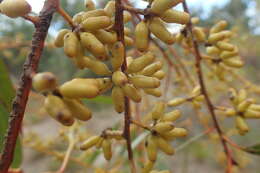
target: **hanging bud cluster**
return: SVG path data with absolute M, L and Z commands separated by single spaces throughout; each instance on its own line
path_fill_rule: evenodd
M 128 57 L 129 63 L 126 74 L 121 71 L 117 71 L 113 72 L 112 79 L 114 86 L 112 90 L 112 98 L 115 106 L 115 110 L 119 113 L 124 112 L 124 97 L 126 96 L 135 102 L 140 102 L 142 98 L 140 90 L 141 89 L 147 94 L 159 97 L 161 96 L 161 92 L 158 88 L 160 85 L 160 81 L 165 75 L 163 71 L 161 71 L 163 65 L 161 61 L 155 61 L 155 56 L 151 52 L 147 52 L 147 53 L 135 59 Z
M 93 136 L 89 138 L 82 143 L 80 147 L 81 150 L 87 150 L 93 147 L 96 147 L 97 149 L 101 148 L 103 152 L 104 158 L 109 161 L 112 157 L 112 141 L 113 139 L 118 140 L 122 140 L 123 138 L 123 132 L 118 130 L 106 130 L 101 134 L 103 135 L 97 136 Z
M 259 119 L 260 117 L 260 105 L 255 103 L 255 100 L 251 98 L 248 98 L 248 95 L 246 90 L 244 89 L 242 89 L 238 91 L 232 88 L 231 90 L 230 88 L 230 99 L 233 105 L 233 108 L 227 108 L 225 112 L 225 115 L 229 117 L 235 117 L 235 121 L 236 127 L 240 135 L 245 135 L 249 130 L 248 124 L 246 123 L 245 119 Z
M 82 103 L 81 98 L 82 97 L 70 97 L 68 96 L 72 96 L 68 94 L 69 91 L 64 92 L 64 86 L 66 83 L 59 88 L 57 82 L 55 75 L 49 72 L 42 72 L 44 73 L 39 73 L 35 75 L 34 75 L 32 84 L 34 89 L 39 92 L 43 93 L 45 96 L 44 107 L 47 113 L 52 117 L 62 124 L 66 126 L 70 126 L 74 123 L 75 119 L 82 120 L 80 121 L 85 121 L 89 120 L 92 116 L 92 114 L 90 110 Z M 63 92 L 61 93 L 60 91 L 61 87 Z M 91 89 L 91 87 L 88 88 L 88 84 L 86 88 Z M 80 85 L 78 88 L 80 89 Z M 92 90 L 91 92 L 88 93 L 92 93 Z M 73 79 L 76 80 L 78 79 Z
M 176 152 L 171 144 L 173 140 L 179 137 L 185 137 L 187 134 L 187 130 L 183 128 L 179 128 L 175 127 L 173 123 L 178 119 L 181 117 L 181 113 L 179 110 L 175 110 L 167 113 L 165 113 L 166 104 L 162 102 L 158 102 L 150 114 L 154 122 L 151 126 L 150 128 L 151 130 L 151 134 L 147 137 L 146 142 L 146 150 L 148 159 L 144 166 L 142 170 L 142 173 L 149 173 L 152 169 L 157 158 L 158 152 L 159 150 L 163 152 L 168 155 L 172 155 Z
M 196 86 L 191 92 L 188 97 L 182 98 L 177 98 L 173 99 L 168 102 L 168 106 L 173 107 L 181 105 L 188 102 L 191 102 L 194 107 L 195 108 L 200 109 L 201 105 L 201 101 L 202 102 L 204 101 L 204 97 L 201 93 L 201 89 L 200 86 Z
M 211 59 L 210 61 L 215 65 L 214 69 L 217 76 L 221 79 L 223 78 L 224 73 L 223 66 L 229 67 L 232 68 L 241 68 L 244 64 L 241 60 L 239 53 L 238 47 L 229 42 L 233 34 L 230 30 L 226 30 L 227 25 L 226 21 L 222 20 L 217 23 L 210 29 L 209 34 L 208 41 L 209 45 L 206 49 L 207 54 L 209 55 Z
M 150 15 L 145 16 L 144 20 L 143 20 L 139 23 L 137 25 L 135 29 L 135 37 L 136 41 L 135 44 L 138 50 L 141 51 L 147 51 L 147 50 L 149 46 L 149 34 L 150 32 L 157 38 L 163 42 L 167 44 L 173 44 L 175 41 L 175 36 L 166 28 L 165 23 L 172 23 L 185 24 L 189 22 L 190 16 L 188 13 L 179 11 L 172 9 L 175 6 L 182 2 L 182 0 L 175 0 L 171 1 L 165 0 L 154 0 L 151 5 L 150 9 L 146 10 L 150 12 Z

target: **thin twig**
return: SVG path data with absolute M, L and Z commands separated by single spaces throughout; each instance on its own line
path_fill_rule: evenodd
M 137 121 L 132 119 L 131 122 L 131 123 L 136 125 L 137 126 L 150 131 L 152 130 L 147 126 Z
M 196 68 L 199 82 L 201 89 L 202 94 L 205 96 L 206 103 L 209 111 L 211 115 L 214 125 L 220 137 L 225 153 L 227 157 L 228 162 L 227 167 L 227 173 L 231 173 L 232 171 L 232 165 L 236 163 L 233 159 L 231 155 L 231 151 L 230 151 L 226 142 L 224 138 L 223 137 L 223 132 L 219 124 L 215 113 L 214 106 L 209 98 L 206 86 L 204 82 L 203 71 L 202 73 L 201 62 L 202 58 L 199 50 L 199 46 L 197 42 L 193 37 L 193 33 L 192 28 L 193 27 L 191 22 L 190 21 L 187 25 L 187 28 L 191 35 L 195 52 L 196 62 Z M 185 12 L 189 13 L 189 10 L 186 1 L 184 0 L 183 3 L 183 7 Z
M 27 20 L 31 22 L 36 26 L 39 22 L 39 17 L 37 16 L 32 16 L 26 15 L 22 17 L 26 20 Z
M 70 26 L 70 27 L 75 28 L 75 26 L 72 20 L 72 19 L 68 13 L 60 6 L 59 7 L 57 10 L 57 11 L 64 19 Z
M 9 117 L 9 125 L 6 136 L 3 150 L 2 155 L 0 162 L 0 173 L 7 173 L 10 166 L 12 162 L 16 143 L 21 127 L 22 121 L 24 116 L 25 108 L 27 103 L 30 90 L 32 85 L 31 74 L 37 71 L 39 61 L 43 50 L 45 38 L 46 38 L 51 21 L 53 15 L 57 8 L 59 4 L 59 0 L 47 0 L 45 3 L 43 8 L 39 16 L 39 23 L 35 26 L 36 30 L 33 36 L 32 44 L 31 48 L 31 52 L 26 60 L 24 64 L 23 71 L 20 80 L 20 84 L 17 90 L 15 100 L 14 98 L 13 104 L 12 111 Z
M 124 136 L 126 140 L 127 145 L 128 157 L 129 160 L 131 165 L 131 171 L 132 173 L 136 173 L 136 168 L 135 163 L 133 157 L 133 151 L 131 145 L 131 136 L 130 132 L 131 118 L 130 101 L 128 97 L 125 97 L 124 102 L 125 106 L 124 119 Z M 117 34 L 118 41 L 121 41 L 122 44 L 125 45 L 124 38 L 124 28 L 123 13 L 124 9 L 123 8 L 123 4 L 121 0 L 116 0 L 116 4 L 115 5 L 116 9 L 115 14 L 115 23 L 114 28 Z M 124 73 L 127 69 L 126 52 L 124 49 L 124 61 L 122 66 L 121 69 Z

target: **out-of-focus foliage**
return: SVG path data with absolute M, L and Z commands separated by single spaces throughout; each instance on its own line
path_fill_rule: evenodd
M 8 72 L 1 58 L 0 60 L 0 105 L 0 115 L 1 119 L 0 124 L 0 149 L 1 151 L 3 146 L 2 146 L 4 139 L 5 133 L 7 129 L 8 125 L 8 119 L 9 113 L 11 110 L 12 99 L 14 98 L 15 92 L 13 88 L 12 84 L 10 80 Z M 15 154 L 14 161 L 12 165 L 12 167 L 19 167 L 21 163 L 22 156 L 20 140 L 19 141 L 18 139 L 17 144 L 15 151 Z

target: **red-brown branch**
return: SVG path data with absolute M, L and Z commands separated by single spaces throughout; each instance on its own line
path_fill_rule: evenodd
M 206 86 L 204 80 L 204 78 L 201 66 L 201 62 L 202 58 L 199 50 L 199 46 L 197 42 L 193 37 L 193 33 L 192 28 L 193 27 L 191 22 L 190 21 L 187 25 L 187 29 L 190 33 L 192 38 L 194 50 L 195 50 L 196 65 L 196 69 L 198 77 L 199 82 L 201 89 L 202 94 L 204 95 L 207 106 L 212 118 L 213 122 L 214 125 L 220 137 L 222 145 L 223 145 L 224 151 L 227 157 L 228 164 L 227 165 L 227 173 L 231 173 L 232 171 L 232 165 L 236 163 L 233 159 L 231 155 L 231 151 L 230 151 L 226 142 L 226 141 L 223 136 L 223 132 L 219 124 L 215 113 L 214 106 L 212 102 L 209 97 Z M 185 12 L 189 13 L 189 10 L 186 1 L 184 0 L 183 3 L 183 7 Z
M 36 30 L 33 36 L 31 48 L 31 51 L 26 60 L 23 67 L 23 72 L 20 79 L 20 83 L 17 91 L 16 96 L 13 102 L 12 111 L 9 118 L 9 125 L 1 158 L 0 163 L 0 173 L 7 173 L 10 166 L 13 160 L 14 151 L 16 143 L 21 127 L 28 98 L 31 88 L 32 82 L 31 78 L 31 74 L 37 72 L 38 65 L 44 46 L 44 42 L 47 35 L 48 31 L 53 15 L 57 8 L 59 4 L 59 0 L 47 0 L 44 5 L 43 9 L 41 11 L 39 17 L 39 21 L 35 25 Z
M 124 133 L 123 133 L 126 140 L 127 145 L 128 157 L 129 160 L 131 165 L 131 171 L 132 173 L 136 173 L 136 168 L 135 163 L 133 157 L 133 151 L 131 145 L 131 136 L 130 132 L 131 118 L 130 101 L 128 97 L 125 97 L 124 102 L 125 106 L 124 119 Z M 117 34 L 118 40 L 119 41 L 121 41 L 123 45 L 125 45 L 124 38 L 124 30 L 123 11 L 124 11 L 123 4 L 121 0 L 116 0 L 116 5 L 115 3 L 116 8 L 115 17 L 115 23 L 114 28 Z M 121 69 L 124 73 L 127 69 L 126 52 L 126 51 L 124 51 L 124 62 L 121 68 Z

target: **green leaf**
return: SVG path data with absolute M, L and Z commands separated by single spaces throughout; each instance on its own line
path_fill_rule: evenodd
M 109 96 L 99 96 L 92 99 L 89 99 L 85 100 L 87 104 L 88 103 L 93 103 L 108 104 L 113 104 L 112 98 Z
M 260 155 L 260 144 L 255 144 L 255 145 L 247 147 L 243 149 L 244 151 L 250 153 L 251 154 Z
M 15 91 L 12 84 L 7 70 L 2 60 L 0 59 L 0 91 L 0 102 L 7 110 L 11 110 L 11 104 L 13 99 L 15 95 Z
M 9 74 L 1 58 L 0 61 L 0 119 L 1 117 L 0 126 L 0 149 L 2 152 L 4 137 L 7 130 L 8 124 L 8 119 L 9 113 L 11 110 L 12 101 L 15 95 L 15 91 L 13 87 L 12 83 L 10 79 Z M 20 166 L 22 159 L 22 152 L 20 140 L 18 139 L 16 144 L 14 160 L 13 159 L 12 167 L 16 168 L 20 167 Z

